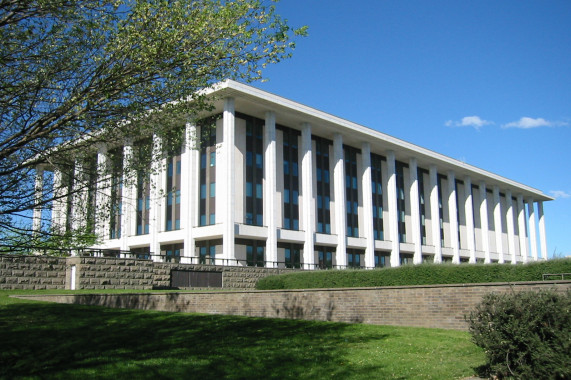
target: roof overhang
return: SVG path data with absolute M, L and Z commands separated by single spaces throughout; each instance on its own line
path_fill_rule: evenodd
M 224 98 L 230 97 L 234 98 L 236 110 L 263 119 L 268 111 L 274 112 L 276 117 L 276 123 L 293 128 L 300 129 L 303 123 L 310 123 L 313 134 L 332 139 L 335 134 L 342 134 L 344 143 L 360 149 L 362 142 L 370 142 L 371 151 L 380 154 L 390 151 L 394 151 L 396 159 L 408 163 L 409 157 L 416 157 L 419 166 L 427 169 L 431 165 L 436 165 L 440 173 L 445 175 L 447 171 L 454 171 L 457 179 L 461 180 L 469 176 L 474 184 L 484 181 L 488 188 L 497 186 L 504 192 L 508 190 L 512 191 L 513 196 L 523 195 L 524 199 L 531 198 L 535 201 L 549 201 L 555 199 L 536 189 L 474 166 L 364 126 L 349 121 L 319 110 L 248 85 L 231 80 L 226 80 L 215 85 L 206 91 L 207 95 L 214 97 L 214 108 L 212 113 L 222 112 L 224 107 Z

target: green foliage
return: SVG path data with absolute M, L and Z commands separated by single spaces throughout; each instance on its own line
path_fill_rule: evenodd
M 0 364 L 0 379 L 283 379 L 456 379 L 474 375 L 474 369 L 484 363 L 483 351 L 470 341 L 470 335 L 463 331 L 294 320 L 272 319 L 131 310 L 31 302 L 3 303 L 6 294 L 55 293 L 42 291 L 0 291 Z
M 79 191 L 87 185 L 85 178 L 63 178 L 66 183 L 73 183 L 73 189 L 63 186 L 54 193 L 49 180 L 40 185 L 34 182 L 36 164 L 71 172 L 67 176 L 76 176 L 73 162 L 86 162 L 95 155 L 98 143 L 115 143 L 129 137 L 143 138 L 155 135 L 165 137 L 172 129 L 197 120 L 211 109 L 211 101 L 202 90 L 228 78 L 249 82 L 262 79 L 262 71 L 266 66 L 290 57 L 295 46 L 294 38 L 306 35 L 306 27 L 293 29 L 276 13 L 274 4 L 257 0 L 222 1 L 216 0 L 12 0 L 0 2 L 0 237 L 13 233 L 28 237 L 32 235 L 30 210 L 37 206 L 50 208 L 54 200 L 63 199 L 72 191 Z M 43 187 L 42 200 L 35 197 L 37 185 Z M 98 204 L 98 212 L 111 212 Z M 47 226 L 41 231 L 47 235 L 52 232 Z M 22 225 L 12 223 L 15 218 L 23 221 Z M 49 218 L 46 214 L 44 224 L 49 226 Z
M 449 264 L 425 264 L 414 266 L 403 266 L 396 268 L 386 268 L 371 270 L 335 270 L 298 272 L 266 277 L 257 282 L 257 289 L 293 289 L 316 288 L 365 287 L 446 284 L 530 281 L 542 281 L 542 274 L 551 273 L 571 273 L 571 259 L 558 259 L 548 261 L 514 265 L 504 264 L 463 264 L 459 265 Z
M 468 319 L 474 343 L 483 348 L 486 354 L 488 371 L 499 378 L 512 377 L 518 379 L 571 379 L 571 290 L 561 294 L 554 291 L 524 292 L 498 294 L 492 293 L 487 295 Z

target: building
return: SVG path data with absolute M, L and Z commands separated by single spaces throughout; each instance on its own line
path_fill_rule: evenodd
M 553 200 L 540 191 L 437 153 L 244 84 L 228 80 L 208 90 L 217 99 L 209 123 L 215 123 L 215 128 L 197 125 L 186 125 L 185 138 L 203 141 L 199 148 L 171 147 L 164 170 L 126 186 L 121 185 L 122 158 L 135 153 L 140 142 L 129 140 L 115 146 L 98 146 L 97 163 L 112 167 L 115 174 L 106 188 L 91 197 L 95 208 L 106 201 L 117 206 L 108 219 L 95 221 L 96 232 L 103 239 L 99 248 L 129 251 L 144 255 L 152 254 L 154 260 L 275 267 L 328 268 L 395 266 L 409 263 L 434 262 L 524 262 L 547 258 L 543 202 Z M 74 199 L 62 199 L 53 205 L 52 224 L 66 225 Z M 58 168 L 45 168 L 54 171 L 54 186 L 62 186 Z M 161 146 L 155 137 L 146 143 Z M 40 168 L 37 181 L 42 181 L 43 172 Z M 39 209 L 34 211 L 37 220 L 41 213 Z

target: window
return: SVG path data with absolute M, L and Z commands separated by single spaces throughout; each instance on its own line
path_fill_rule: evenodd
M 198 241 L 196 242 L 196 246 L 199 252 L 199 263 L 201 264 L 216 265 L 216 250 L 217 246 L 222 246 L 222 239 L 214 239 L 216 240 Z
M 136 235 L 149 234 L 150 226 L 149 216 L 150 214 L 150 171 L 152 152 L 152 139 L 145 139 L 136 143 L 134 147 L 134 156 L 137 162 L 134 164 L 139 165 L 136 169 L 137 173 L 137 181 L 136 190 L 137 194 L 136 215 Z
M 263 226 L 263 192 L 264 164 L 263 159 L 264 155 L 263 134 L 264 121 L 253 117 L 237 113 L 236 116 L 246 120 L 246 213 L 245 224 Z
M 151 260 L 151 256 L 150 247 L 146 246 L 148 247 L 131 248 L 130 251 L 134 256 L 137 259 Z
M 421 243 L 422 245 L 426 245 L 426 202 L 424 186 L 424 175 L 430 173 L 424 169 L 418 168 L 417 174 L 418 178 L 419 196 L 419 205 L 420 221 Z
M 329 157 L 329 149 L 331 142 L 323 138 L 315 137 L 316 149 L 316 174 L 317 214 L 317 233 L 331 234 L 330 201 L 330 180 Z
M 283 163 L 284 181 L 283 204 L 283 229 L 299 230 L 299 179 L 298 156 L 298 140 L 299 132 L 290 128 L 280 127 L 283 132 Z
M 333 267 L 333 256 L 336 248 L 324 246 L 315 246 L 314 248 L 317 253 L 318 257 L 318 267 L 321 269 L 329 269 Z
M 303 246 L 298 244 L 288 243 L 278 243 L 278 248 L 284 249 L 284 260 L 286 268 L 300 268 L 301 264 L 301 253 Z
M 237 245 L 242 245 L 246 247 L 246 263 L 248 266 L 265 267 L 265 241 L 258 240 L 240 239 L 235 239 Z
M 360 268 L 361 266 L 361 257 L 364 253 L 364 251 L 355 249 L 347 249 L 347 266 L 350 268 Z
M 166 230 L 168 231 L 180 229 L 180 213 L 181 215 L 180 206 L 181 172 L 181 152 L 180 147 L 169 153 L 167 160 L 166 199 L 167 197 L 166 216 Z
M 440 243 L 441 247 L 444 247 L 444 241 L 445 243 L 444 234 L 444 222 L 443 209 L 442 188 L 442 183 L 441 183 L 443 178 L 445 179 L 447 178 L 443 176 L 439 174 L 438 173 L 437 179 L 438 197 L 439 217 L 440 239 L 441 239 Z M 436 246 L 436 241 L 435 244 Z
M 375 263 L 375 267 L 389 267 L 390 265 L 390 254 L 389 254 L 385 252 L 375 252 L 375 258 L 374 256 Z
M 199 183 L 200 189 L 199 212 L 199 225 L 202 226 L 215 224 L 216 188 L 216 121 L 219 117 L 219 115 L 202 120 L 200 123 L 200 164 Z
M 62 179 L 62 185 L 64 188 L 64 194 L 67 194 L 65 201 L 66 206 L 65 213 L 65 228 L 66 232 L 72 231 L 73 226 L 74 210 L 74 188 L 75 166 L 72 161 L 71 165 L 64 167 L 60 167 L 60 171 Z
M 111 185 L 110 214 L 109 234 L 110 239 L 117 239 L 121 237 L 121 222 L 122 200 L 123 165 L 123 147 L 119 147 L 109 151 Z
M 165 226 L 165 231 L 180 230 L 181 208 L 181 163 L 182 141 L 183 133 L 181 129 L 174 129 L 169 135 L 164 138 L 165 151 L 167 158 L 166 195 Z
M 346 199 L 346 220 L 347 236 L 355 237 L 359 237 L 358 216 L 358 194 L 359 196 L 357 169 L 357 153 L 360 153 L 358 149 L 347 146 L 346 145 L 344 148 L 345 176 L 345 185 L 346 189 L 345 193 Z
M 402 254 L 401 252 L 400 257 L 400 265 L 408 265 L 413 264 L 413 255 L 407 254 Z
M 86 159 L 83 165 L 83 177 L 87 186 L 87 195 L 85 215 L 86 221 L 86 231 L 89 233 L 94 233 L 96 224 L 96 204 L 97 182 L 98 178 L 97 167 L 97 155 L 93 155 Z
M 183 254 L 184 250 L 184 243 L 179 243 L 176 244 L 161 245 L 161 255 L 165 262 L 180 263 L 180 258 Z
M 384 240 L 383 211 L 383 199 L 382 176 L 382 162 L 384 157 L 375 154 L 371 154 L 371 166 L 372 188 L 373 220 L 373 232 L 375 240 Z
M 401 162 L 396 161 L 396 173 L 397 195 L 397 206 L 398 228 L 398 234 L 399 242 L 404 243 L 406 242 L 406 227 L 405 220 L 406 206 L 405 199 L 404 176 L 404 168 L 409 166 Z

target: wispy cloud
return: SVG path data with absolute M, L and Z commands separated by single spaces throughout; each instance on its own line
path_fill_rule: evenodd
M 515 121 L 502 125 L 502 128 L 514 128 L 527 129 L 543 127 L 547 127 L 564 126 L 569 125 L 569 123 L 561 121 L 551 121 L 540 118 L 522 117 L 517 121 Z
M 568 192 L 560 190 L 553 190 L 549 192 L 553 197 L 554 198 L 558 199 L 561 198 L 571 198 L 571 192 Z
M 483 119 L 478 116 L 467 116 L 458 121 L 449 120 L 444 124 L 449 127 L 472 127 L 478 130 L 483 126 L 493 124 L 493 122 Z

